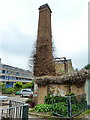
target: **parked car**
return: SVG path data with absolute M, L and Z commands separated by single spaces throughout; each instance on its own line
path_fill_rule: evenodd
M 15 94 L 16 95 L 20 95 L 20 91 L 16 91 Z
M 23 96 L 30 97 L 32 94 L 33 96 L 33 91 L 30 89 L 22 89 L 20 92 L 20 96 L 23 97 Z
M 0 103 L 2 101 L 3 102 L 8 101 L 8 96 L 4 96 L 0 95 Z

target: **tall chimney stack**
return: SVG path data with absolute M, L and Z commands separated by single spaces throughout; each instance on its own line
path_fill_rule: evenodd
M 36 52 L 34 56 L 34 75 L 39 77 L 40 76 L 44 76 L 51 75 L 49 76 L 55 75 L 55 65 L 53 60 L 52 45 L 52 38 L 51 23 L 51 14 L 52 12 L 48 4 L 45 4 L 39 7 L 39 14 L 38 29 L 37 37 L 36 48 Z

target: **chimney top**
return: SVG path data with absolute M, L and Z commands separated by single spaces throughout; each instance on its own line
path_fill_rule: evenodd
M 52 12 L 48 4 L 47 3 L 45 4 L 40 6 L 39 9 L 40 10 L 45 9 L 43 8 L 48 8 L 50 10 L 51 14 Z

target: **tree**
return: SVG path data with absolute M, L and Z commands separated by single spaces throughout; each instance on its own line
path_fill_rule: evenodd
M 90 64 L 87 64 L 84 68 L 86 69 L 90 69 Z
M 32 87 L 32 83 L 27 83 L 22 86 L 24 88 L 31 88 Z
M 5 83 L 0 82 L 0 90 L 6 89 L 5 88 Z
M 15 90 L 16 89 L 18 89 L 22 88 L 22 84 L 23 86 L 22 82 L 16 82 L 14 85 Z
M 5 83 L 0 82 L 0 87 L 5 87 Z
M 33 79 L 31 83 L 27 83 L 22 86 L 22 88 L 31 88 L 33 91 L 34 87 L 34 82 Z

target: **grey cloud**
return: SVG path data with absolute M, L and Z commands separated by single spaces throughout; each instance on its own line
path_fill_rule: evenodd
M 3 54 L 7 54 L 11 55 L 9 54 L 13 55 L 11 54 L 19 56 L 24 56 L 30 54 L 30 53 L 32 50 L 32 46 L 35 40 L 35 36 L 30 35 L 26 35 L 20 32 L 17 28 L 13 27 L 12 27 L 9 32 L 5 31 L 2 31 L 2 37 L 3 35 L 2 42 L 2 50 Z

